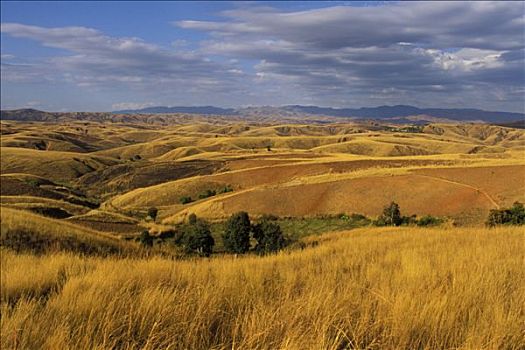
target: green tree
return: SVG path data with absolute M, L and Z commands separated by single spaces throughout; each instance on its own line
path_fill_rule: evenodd
M 519 202 L 514 202 L 513 206 L 510 208 L 511 224 L 516 225 L 524 225 L 525 223 L 525 208 L 523 204 Z
M 265 254 L 278 251 L 283 248 L 285 244 L 285 240 L 283 234 L 279 225 L 274 221 L 264 219 L 253 227 L 253 236 L 257 243 L 255 250 L 260 254 Z
M 525 208 L 523 204 L 519 202 L 515 202 L 511 208 L 495 209 L 490 210 L 489 215 L 485 224 L 492 227 L 499 225 L 525 225 Z
M 227 252 L 239 254 L 240 253 L 244 253 L 248 251 L 250 247 L 250 239 L 251 225 L 248 213 L 244 212 L 239 212 L 234 214 L 230 217 L 226 223 L 226 227 L 222 237 L 223 239 L 224 247 Z
M 383 209 L 382 219 L 384 220 L 386 226 L 399 226 L 402 222 L 403 220 L 400 213 L 400 208 L 398 204 L 394 202 L 391 202 L 390 204 Z
M 203 256 L 209 257 L 212 253 L 215 242 L 210 230 L 208 223 L 203 220 L 198 219 L 194 224 L 190 224 L 185 227 L 184 238 L 184 245 L 186 252 L 191 253 L 197 253 Z

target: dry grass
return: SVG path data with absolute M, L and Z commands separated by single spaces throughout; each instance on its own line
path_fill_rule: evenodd
M 247 210 L 256 214 L 272 213 L 282 216 L 298 216 L 347 212 L 360 212 L 374 216 L 379 214 L 385 204 L 392 200 L 399 201 L 408 212 L 420 215 L 447 215 L 455 218 L 469 216 L 469 223 L 482 223 L 491 208 L 524 200 L 525 168 L 523 154 L 509 152 L 508 157 L 494 159 L 474 157 L 463 158 L 456 154 L 409 157 L 363 157 L 334 154 L 323 158 L 301 159 L 282 159 L 276 153 L 271 160 L 289 161 L 288 163 L 268 164 L 261 161 L 260 156 L 244 159 L 228 161 L 226 171 L 204 176 L 196 176 L 137 189 L 109 199 L 103 207 L 108 210 L 144 210 L 150 206 L 161 208 L 159 218 L 166 223 L 178 222 L 190 212 L 212 220 L 222 219 L 239 210 Z M 236 190 L 232 193 L 181 206 L 178 200 L 183 196 L 190 196 L 195 199 L 199 194 L 209 189 L 216 189 L 229 184 Z M 452 192 L 455 196 L 454 200 L 449 199 Z M 241 168 L 235 168 L 238 161 Z
M 384 228 L 359 230 L 322 236 L 320 245 L 314 248 L 261 258 L 256 257 L 238 258 L 225 257 L 194 261 L 173 261 L 157 258 L 148 260 L 84 258 L 65 254 L 43 256 L 19 255 L 3 250 L 1 259 L 2 270 L 1 343 L 3 349 L 105 349 L 112 348 L 137 349 L 397 349 L 523 349 L 525 345 L 523 330 L 525 315 L 524 231 L 520 228 L 485 229 L 446 229 Z
M 121 241 L 110 234 L 106 234 L 70 223 L 66 221 L 49 218 L 23 211 L 1 206 L 0 211 L 1 216 L 0 235 L 0 245 L 18 251 L 29 251 L 37 253 L 47 253 L 55 251 L 74 251 L 80 253 L 98 255 L 138 253 L 137 247 L 127 242 Z
M 119 163 L 116 159 L 98 156 L 90 156 L 82 153 L 36 150 L 32 149 L 9 147 L 1 147 L 1 154 L 0 171 L 2 175 L 16 173 L 30 174 L 42 177 L 52 181 L 70 181 L 94 170 L 100 169 Z

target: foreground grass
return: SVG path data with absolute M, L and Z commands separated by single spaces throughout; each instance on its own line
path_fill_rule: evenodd
M 89 349 L 125 348 L 130 349 L 342 349 L 346 348 L 373 349 L 521 349 L 525 347 L 523 329 L 525 310 L 524 234 L 522 228 L 472 229 L 367 228 L 317 237 L 321 243 L 314 248 L 261 258 L 253 256 L 242 258 L 224 257 L 191 261 L 174 261 L 158 258 L 150 260 L 84 257 L 62 253 L 38 256 L 1 251 L 1 348 L 6 349 L 18 348 Z

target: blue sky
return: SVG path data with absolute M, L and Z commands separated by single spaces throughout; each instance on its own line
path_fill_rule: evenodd
M 55 111 L 64 110 L 103 111 L 159 105 L 212 105 L 227 106 L 302 104 L 341 107 L 373 106 L 387 104 L 411 104 L 423 107 L 471 107 L 493 110 L 524 111 L 525 79 L 524 39 L 525 3 L 457 2 L 386 3 L 379 2 L 6 2 L 1 3 L 1 50 L 2 54 L 1 99 L 3 109 L 29 107 Z

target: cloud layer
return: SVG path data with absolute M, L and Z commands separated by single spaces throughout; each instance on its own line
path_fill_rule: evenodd
M 184 28 L 206 31 L 212 34 L 213 39 L 203 44 L 203 50 L 209 53 L 260 60 L 256 67 L 256 75 L 261 79 L 288 85 L 290 90 L 300 89 L 313 101 L 326 104 L 345 105 L 375 104 L 383 101 L 428 104 L 433 100 L 442 103 L 481 105 L 487 101 L 517 108 L 524 100 L 515 98 L 524 91 L 524 29 L 525 25 L 524 2 L 425 2 L 417 3 L 409 2 L 378 7 L 334 7 L 298 12 L 280 12 L 270 8 L 251 8 L 225 12 L 226 22 L 181 21 L 175 24 Z
M 47 47 L 57 49 L 57 55 L 48 59 L 24 62 L 2 54 L 2 84 L 35 81 L 65 82 L 79 89 L 96 89 L 110 93 L 116 89 L 126 89 L 128 99 L 107 101 L 109 107 L 123 102 L 157 104 L 215 104 L 225 106 L 248 104 L 312 104 L 351 107 L 399 103 L 438 107 L 471 107 L 524 111 L 525 61 L 525 2 L 405 2 L 376 7 L 360 7 L 340 6 L 293 12 L 264 7 L 250 6 L 222 12 L 223 21 L 194 21 L 190 19 L 174 23 L 176 27 L 207 33 L 209 39 L 199 42 L 199 50 L 189 51 L 184 44 L 166 48 L 134 38 L 111 37 L 93 28 L 77 27 L 47 28 L 17 23 L 2 23 L 2 32 L 13 37 L 31 39 Z

